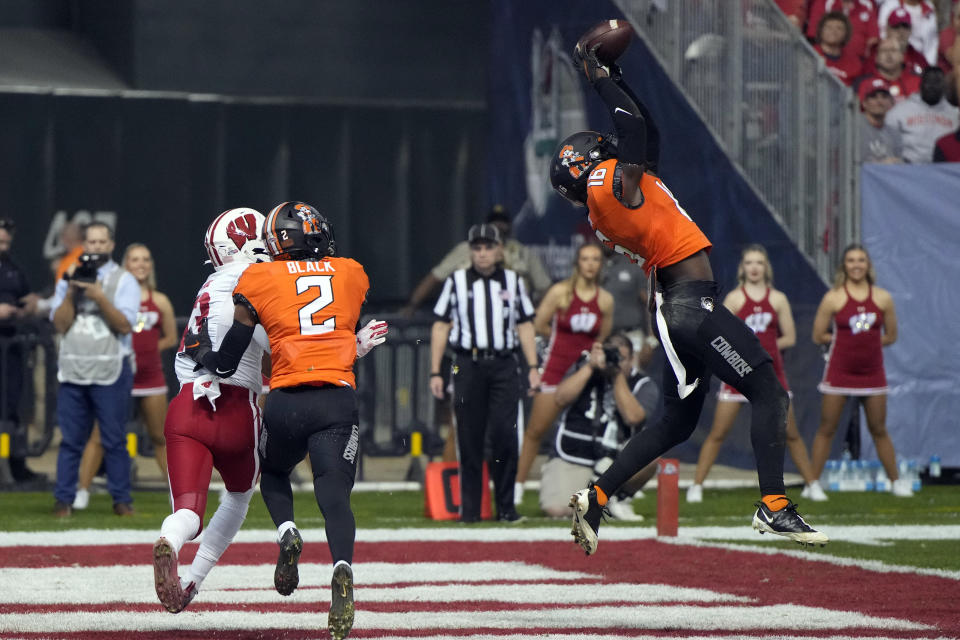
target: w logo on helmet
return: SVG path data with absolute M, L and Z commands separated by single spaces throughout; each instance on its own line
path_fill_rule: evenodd
M 257 237 L 257 221 L 255 216 L 251 213 L 249 213 L 231 220 L 225 230 L 226 235 L 235 245 L 239 250 L 245 245 L 248 240 L 255 240 Z
M 580 152 L 576 151 L 572 145 L 565 145 L 560 149 L 559 158 L 562 165 L 568 169 L 571 176 L 576 179 L 582 175 L 583 171 L 582 165 L 586 159 Z

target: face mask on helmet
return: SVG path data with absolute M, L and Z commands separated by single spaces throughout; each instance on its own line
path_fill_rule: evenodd
M 332 225 L 315 207 L 302 202 L 285 202 L 275 207 L 267 216 L 264 227 L 264 234 L 267 250 L 275 260 L 315 260 L 337 254 Z
M 614 157 L 616 149 L 616 139 L 592 131 L 586 131 L 571 135 L 559 144 L 554 154 L 550 169 L 551 184 L 556 191 L 576 206 L 585 206 L 587 199 L 587 180 L 592 168 L 601 161 Z
M 252 208 L 241 207 L 225 211 L 215 218 L 206 231 L 204 242 L 210 262 L 216 270 L 229 263 L 250 263 L 270 261 L 262 237 L 265 217 Z

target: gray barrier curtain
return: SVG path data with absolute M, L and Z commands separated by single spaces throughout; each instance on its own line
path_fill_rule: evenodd
M 186 313 L 209 268 L 203 266 L 202 234 L 216 213 L 235 206 L 251 206 L 265 213 L 282 200 L 295 199 L 312 202 L 334 222 L 340 253 L 360 260 L 371 278 L 370 302 L 382 305 L 399 303 L 431 265 L 464 236 L 469 224 L 483 216 L 485 112 L 477 108 L 425 106 L 362 106 L 234 100 L 171 94 L 100 95 L 0 93 L 0 214 L 14 218 L 19 228 L 13 254 L 30 272 L 34 290 L 53 285 L 48 264 L 59 248 L 59 230 L 66 221 L 100 219 L 117 224 L 117 260 L 130 242 L 144 242 L 155 254 L 159 288 L 170 295 L 177 313 Z

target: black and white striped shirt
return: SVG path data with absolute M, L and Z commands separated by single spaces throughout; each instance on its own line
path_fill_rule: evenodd
M 481 276 L 474 268 L 456 270 L 446 279 L 443 290 L 434 308 L 434 313 L 438 320 L 452 324 L 448 342 L 454 349 L 467 350 L 475 349 L 498 351 L 510 351 L 518 345 L 517 324 L 532 320 L 536 311 L 529 298 L 523 281 L 515 271 L 499 267 L 488 277 Z

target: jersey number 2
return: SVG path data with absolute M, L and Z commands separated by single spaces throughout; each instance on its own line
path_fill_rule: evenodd
M 318 335 L 333 331 L 335 327 L 335 316 L 331 316 L 318 324 L 313 321 L 313 316 L 334 301 L 331 275 L 316 275 L 312 276 L 302 276 L 296 279 L 297 293 L 299 295 L 314 287 L 319 288 L 319 295 L 310 302 L 299 309 L 300 335 Z

